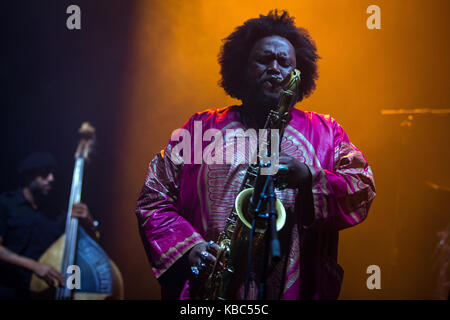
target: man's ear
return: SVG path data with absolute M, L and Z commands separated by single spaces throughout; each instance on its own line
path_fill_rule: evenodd
M 29 187 L 31 182 L 38 176 L 37 173 L 33 172 L 29 172 L 27 173 L 23 173 L 21 176 L 21 183 L 22 187 Z

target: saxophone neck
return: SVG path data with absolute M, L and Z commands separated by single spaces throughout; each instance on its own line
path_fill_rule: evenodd
M 298 89 L 301 79 L 301 72 L 297 69 L 295 69 L 283 80 L 282 85 L 283 89 L 280 96 L 278 107 L 278 111 L 281 117 L 287 117 L 290 111 L 297 101 L 298 93 Z
M 300 83 L 300 72 L 298 69 L 294 69 L 282 82 L 282 89 L 277 107 L 270 110 L 267 119 L 265 126 L 265 129 L 279 129 L 281 134 L 289 119 L 290 112 L 293 107 L 297 101 L 298 93 L 298 87 Z

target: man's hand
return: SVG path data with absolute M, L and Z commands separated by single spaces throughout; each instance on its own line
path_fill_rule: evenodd
M 293 189 L 301 187 L 310 186 L 311 182 L 311 173 L 309 169 L 305 164 L 290 156 L 283 154 L 281 154 L 279 158 L 279 166 L 283 165 L 288 168 L 288 172 L 282 177 L 280 177 L 286 184 L 286 188 L 291 188 Z
M 92 229 L 93 227 L 94 220 L 92 216 L 89 211 L 89 209 L 87 205 L 83 203 L 75 203 L 72 208 L 71 218 L 72 217 L 81 219 L 86 226 L 89 226 L 89 229 Z
M 47 264 L 44 264 L 37 262 L 36 263 L 31 270 L 38 276 L 45 281 L 46 281 L 49 286 L 53 286 L 55 285 L 55 281 L 61 285 L 62 286 L 64 286 L 64 278 L 62 274 L 52 266 Z
M 92 220 L 92 218 L 87 205 L 83 203 L 75 203 L 72 208 L 72 210 L 71 217 L 76 218 Z
M 189 267 L 191 268 L 190 272 L 194 268 L 193 276 L 199 280 L 204 281 L 210 273 L 216 261 L 216 257 L 215 257 L 219 250 L 219 246 L 213 242 L 201 242 L 193 247 L 190 251 L 188 257 Z M 195 274 L 195 270 L 197 270 L 199 274 Z

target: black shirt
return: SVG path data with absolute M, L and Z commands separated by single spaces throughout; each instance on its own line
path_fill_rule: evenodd
M 17 254 L 30 258 L 37 261 L 47 249 L 64 231 L 65 214 L 53 214 L 50 209 L 33 209 L 31 205 L 25 198 L 21 189 L 0 195 L 0 235 L 3 239 L 2 245 Z M 32 272 L 26 269 L 0 261 L 0 298 L 27 298 Z

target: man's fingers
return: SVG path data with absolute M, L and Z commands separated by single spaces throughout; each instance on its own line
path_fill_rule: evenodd
M 193 268 L 197 273 L 195 276 L 198 281 L 205 281 L 211 273 L 216 262 L 216 256 L 219 251 L 220 247 L 212 241 L 199 243 L 194 249 L 192 253 L 191 262 L 191 269 Z
M 87 216 L 88 214 L 88 208 L 86 204 L 82 203 L 75 203 L 72 208 L 72 216 L 74 215 L 78 216 L 82 215 L 83 216 Z
M 61 285 L 64 285 L 64 277 L 59 271 L 52 267 L 49 271 L 49 275 L 54 279 L 58 281 Z
M 279 162 L 278 160 L 279 164 L 287 165 L 285 164 L 287 164 L 291 161 L 291 157 L 285 156 L 280 156 L 279 158 Z
M 81 212 L 76 211 L 72 211 L 72 212 L 71 216 L 73 217 L 77 217 L 79 218 L 83 216 L 83 213 Z
M 213 242 L 209 242 L 206 247 L 206 249 L 207 251 L 215 256 L 216 256 L 220 249 L 220 248 L 217 244 Z
M 196 267 L 200 272 L 200 274 L 204 274 L 205 272 L 211 270 L 216 260 L 215 256 L 219 250 L 219 246 L 211 241 L 209 242 L 204 242 L 200 243 L 194 247 L 192 252 L 190 254 L 190 258 L 191 267 Z
M 55 285 L 55 280 L 53 276 L 49 270 L 42 278 L 45 280 L 48 285 L 54 287 Z
M 87 211 L 78 209 L 73 209 L 71 215 L 73 217 L 83 218 L 88 216 L 88 215 Z
M 53 282 L 52 278 L 48 277 L 45 277 L 43 278 L 46 283 L 50 286 L 54 286 L 54 282 Z
M 210 253 L 206 251 L 202 251 L 200 254 L 200 260 L 207 264 L 207 265 L 211 265 L 212 264 L 216 261 L 216 257 Z
M 64 282 L 65 280 L 63 275 L 59 272 L 55 270 L 55 271 L 54 275 L 56 279 L 57 279 L 60 284 L 64 286 Z
M 79 202 L 80 203 L 75 203 L 73 204 L 73 208 L 87 209 L 87 205 L 83 203 Z

